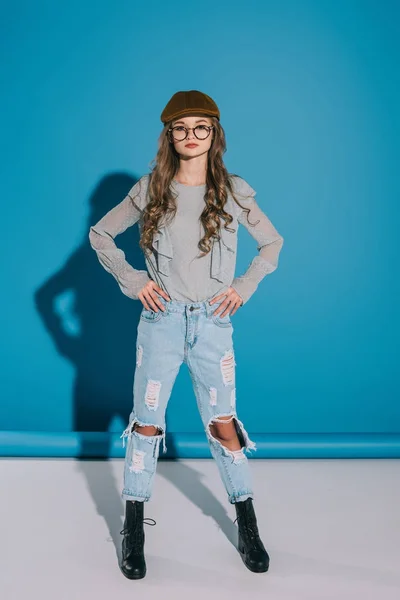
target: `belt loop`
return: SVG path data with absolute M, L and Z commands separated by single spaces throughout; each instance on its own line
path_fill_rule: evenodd
M 206 316 L 209 317 L 213 309 L 213 308 L 210 304 L 208 298 L 205 302 L 206 306 Z

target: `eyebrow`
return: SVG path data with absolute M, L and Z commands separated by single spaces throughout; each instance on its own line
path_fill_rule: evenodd
M 195 122 L 195 123 L 199 123 L 199 122 L 203 121 L 207 123 L 208 122 L 204 119 L 200 119 L 196 121 Z M 184 121 L 177 121 L 173 124 L 175 125 L 179 123 L 185 124 Z

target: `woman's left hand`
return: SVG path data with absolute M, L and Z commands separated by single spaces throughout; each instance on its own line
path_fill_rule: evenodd
M 219 315 L 222 317 L 226 316 L 226 314 L 230 314 L 232 316 L 243 303 L 243 299 L 241 297 L 234 288 L 230 287 L 226 291 L 218 296 L 214 297 L 210 302 L 210 304 L 217 302 L 222 298 L 225 297 L 225 299 L 215 310 L 213 314 L 217 315 L 220 311 L 224 311 Z

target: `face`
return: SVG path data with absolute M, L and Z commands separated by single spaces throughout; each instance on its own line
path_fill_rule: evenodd
M 172 122 L 171 128 L 179 128 L 170 133 L 176 138 L 184 136 L 185 132 L 184 127 L 189 128 L 187 137 L 181 141 L 171 138 L 172 142 L 177 153 L 183 158 L 191 158 L 199 156 L 205 153 L 210 149 L 214 133 L 212 128 L 209 134 L 206 128 L 212 125 L 212 120 L 207 117 L 199 115 L 179 117 Z M 196 126 L 200 128 L 195 130 L 199 137 L 205 137 L 205 139 L 198 139 L 195 135 L 193 130 Z

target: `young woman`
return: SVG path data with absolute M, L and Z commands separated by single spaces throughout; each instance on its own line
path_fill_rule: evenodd
M 231 317 L 252 295 L 263 278 L 276 269 L 283 239 L 256 203 L 254 189 L 241 177 L 228 173 L 222 160 L 226 145 L 218 107 L 208 95 L 196 90 L 176 92 L 161 112 L 163 126 L 155 166 L 134 185 L 125 198 L 90 229 L 89 238 L 102 266 L 115 277 L 123 293 L 133 299 L 139 299 L 143 305 L 138 328 L 132 409 L 127 427 L 120 437 L 127 440 L 122 497 L 126 502 L 123 533 L 121 570 L 127 578 L 138 579 L 145 576 L 143 513 L 144 502 L 150 500 L 161 440 L 165 451 L 165 414 L 168 401 L 181 364 L 187 363 L 211 453 L 215 459 L 230 502 L 235 505 L 238 524 L 238 548 L 245 565 L 253 572 L 266 572 L 269 566 L 269 557 L 259 535 L 253 504 L 253 491 L 246 452 L 256 450 L 236 412 L 234 355 Z M 137 222 L 141 236 L 139 244 L 144 252 L 147 270 L 136 270 L 125 260 L 125 255 L 115 244 L 113 238 Z M 235 278 L 238 223 L 243 224 L 257 242 L 258 252 L 243 275 Z

